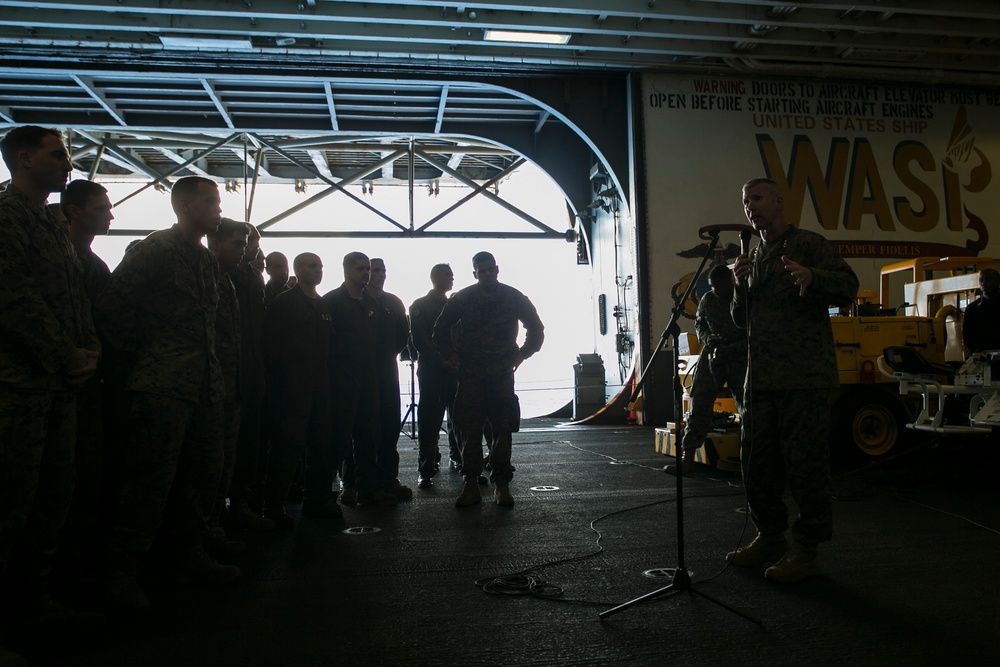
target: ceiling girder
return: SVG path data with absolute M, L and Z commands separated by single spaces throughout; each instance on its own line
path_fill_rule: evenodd
M 526 162 L 522 157 L 510 164 L 505 170 L 504 170 L 489 180 L 476 186 L 471 192 L 455 203 L 416 229 L 416 232 L 424 232 L 430 227 L 450 214 L 472 199 L 496 184 L 505 177 L 514 171 Z
M 169 53 L 160 37 L 245 40 L 247 51 L 229 53 L 246 61 L 252 53 L 273 58 L 325 58 L 405 64 L 416 56 L 454 66 L 473 61 L 516 67 L 518 63 L 547 66 L 648 68 L 671 67 L 692 60 L 724 68 L 726 59 L 751 50 L 759 60 L 787 64 L 844 63 L 844 52 L 860 50 L 909 53 L 922 61 L 917 66 L 964 72 L 996 73 L 1000 27 L 996 4 L 988 0 L 913 0 L 892 2 L 733 0 L 690 0 L 686 2 L 602 1 L 493 2 L 462 6 L 465 11 L 419 2 L 321 1 L 312 6 L 281 0 L 258 0 L 248 3 L 199 0 L 57 2 L 38 0 L 31 2 L 5 1 L 0 21 L 0 45 L 25 48 L 127 50 L 156 58 Z M 544 31 L 571 35 L 568 45 L 504 44 L 483 40 L 486 29 Z M 904 67 L 899 63 L 886 63 L 874 52 L 863 64 L 876 67 Z
M 478 190 L 477 194 L 481 195 L 521 218 L 543 232 L 560 234 L 529 214 L 486 189 L 479 189 L 476 183 L 456 170 L 451 169 L 445 164 L 440 162 L 433 157 L 421 151 L 414 151 L 415 155 L 473 189 Z
M 359 171 L 352 177 L 336 182 L 332 179 L 327 179 L 313 170 L 278 146 L 259 137 L 259 141 L 273 151 L 313 173 L 316 177 L 325 182 L 331 187 L 323 193 L 337 191 L 341 192 L 354 201 L 401 230 L 405 230 L 406 228 L 383 212 L 372 206 L 349 191 L 345 189 L 346 185 L 360 180 L 369 174 L 381 169 L 385 164 L 389 164 L 405 154 L 407 150 L 398 150 L 389 156 L 369 167 Z M 292 213 L 305 207 L 300 205 L 288 211 L 260 224 L 258 229 L 264 229 L 287 217 Z

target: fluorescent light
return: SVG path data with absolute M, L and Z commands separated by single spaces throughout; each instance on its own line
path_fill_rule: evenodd
M 564 45 L 568 43 L 570 39 L 570 34 L 549 33 L 520 31 L 492 30 L 485 30 L 484 40 L 488 41 L 543 44 Z
M 158 37 L 164 47 L 180 49 L 204 49 L 227 50 L 253 50 L 253 45 L 249 39 L 230 39 L 208 38 L 161 36 Z

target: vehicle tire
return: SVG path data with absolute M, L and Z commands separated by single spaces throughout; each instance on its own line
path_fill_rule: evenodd
M 835 452 L 858 455 L 870 459 L 884 457 L 899 446 L 906 437 L 906 424 L 909 420 L 906 410 L 899 397 L 880 387 L 865 387 L 850 390 L 836 402 L 833 412 L 833 442 Z

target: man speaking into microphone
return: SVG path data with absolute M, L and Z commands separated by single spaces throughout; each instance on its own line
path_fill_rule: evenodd
M 832 510 L 829 463 L 830 414 L 827 395 L 839 383 L 829 307 L 852 304 L 860 284 L 853 270 L 822 235 L 791 225 L 784 217 L 782 192 L 775 180 L 757 177 L 743 185 L 743 205 L 747 218 L 762 240 L 748 255 L 745 248 L 733 267 L 737 285 L 731 308 L 735 324 L 747 328 L 749 363 L 742 413 L 743 436 L 741 462 L 749 510 L 759 535 L 748 545 L 728 554 L 726 559 L 736 566 L 757 567 L 774 562 L 765 572 L 766 579 L 788 583 L 821 574 L 816 545 L 832 538 Z M 787 484 L 799 511 L 791 527 L 792 544 L 787 543 L 788 512 L 782 497 Z

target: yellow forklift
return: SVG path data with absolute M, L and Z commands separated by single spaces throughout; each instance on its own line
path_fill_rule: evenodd
M 900 392 L 900 380 L 881 359 L 884 348 L 908 348 L 918 351 L 929 363 L 941 365 L 965 360 L 961 331 L 961 313 L 967 304 L 977 297 L 979 270 L 989 267 L 1000 268 L 1000 260 L 973 257 L 941 258 L 920 257 L 888 265 L 881 270 L 879 291 L 860 291 L 851 312 L 831 316 L 841 386 L 830 395 L 833 424 L 831 448 L 834 454 L 878 458 L 891 453 L 903 440 L 907 424 L 913 423 L 923 408 L 919 394 Z M 729 471 L 739 471 L 739 420 L 732 397 L 727 392 L 717 400 L 715 426 L 695 460 Z M 683 402 L 685 416 L 690 408 L 689 389 L 701 347 L 693 333 L 681 338 Z M 656 429 L 656 452 L 675 457 L 684 423 L 670 423 L 664 428 Z M 890 296 L 902 281 L 903 304 L 893 308 Z

